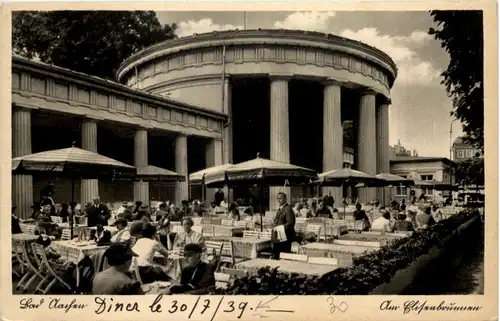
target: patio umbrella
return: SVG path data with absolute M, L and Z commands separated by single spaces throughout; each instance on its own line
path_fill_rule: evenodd
M 314 170 L 279 161 L 260 158 L 258 153 L 257 158 L 231 166 L 221 172 L 206 174 L 205 179 L 207 185 L 218 186 L 222 184 L 232 187 L 237 186 L 260 185 L 263 190 L 263 186 L 286 186 L 306 184 L 318 179 L 318 175 Z M 263 229 L 262 221 L 263 203 L 260 210 L 261 230 Z
M 69 177 L 72 181 L 72 204 L 74 203 L 75 195 L 75 179 L 96 179 L 100 178 L 123 179 L 133 179 L 136 174 L 136 168 L 126 164 L 93 152 L 75 147 L 73 142 L 73 147 L 69 148 L 47 151 L 23 156 L 12 159 L 12 170 L 14 174 L 32 174 L 38 172 L 48 172 L 60 177 Z M 73 218 L 74 208 L 72 208 L 70 219 L 71 239 L 73 236 Z
M 372 175 L 359 171 L 348 168 L 342 168 L 333 170 L 319 174 L 319 180 L 317 180 L 313 183 L 319 184 L 323 186 L 341 187 L 347 184 L 350 186 L 354 186 L 360 183 L 364 183 L 368 187 L 379 187 L 385 185 L 385 181 Z
M 258 153 L 257 158 L 231 166 L 224 170 L 213 173 L 209 173 L 205 175 L 205 180 L 206 184 L 211 186 L 223 184 L 229 186 L 254 185 L 283 186 L 286 182 L 290 185 L 302 185 L 318 179 L 318 175 L 314 170 L 279 161 L 260 158 Z
M 383 204 L 385 207 L 385 188 L 387 187 L 400 186 L 409 186 L 414 185 L 414 181 L 400 176 L 388 173 L 381 173 L 376 175 L 377 178 L 382 179 L 386 182 L 386 186 L 383 187 L 383 200 L 384 204 Z
M 137 169 L 137 173 L 134 180 L 145 181 L 151 181 L 174 182 L 183 182 L 186 180 L 185 176 L 169 170 L 150 165 L 143 167 Z
M 385 181 L 372 175 L 359 171 L 348 168 L 342 168 L 333 170 L 319 174 L 319 180 L 313 182 L 322 186 L 341 187 L 345 186 L 354 187 L 380 187 L 385 185 L 387 183 Z M 344 203 L 344 219 L 346 209 Z
M 192 184 L 198 184 L 202 185 L 202 196 L 204 202 L 205 200 L 205 191 L 206 187 L 205 180 L 205 176 L 208 174 L 214 174 L 223 171 L 228 168 L 234 165 L 232 164 L 222 164 L 224 165 L 219 165 L 207 168 L 196 172 L 189 175 L 189 183 Z

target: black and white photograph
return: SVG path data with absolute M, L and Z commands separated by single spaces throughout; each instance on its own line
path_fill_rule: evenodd
M 46 297 L 46 305 L 53 298 L 100 296 L 152 295 L 152 299 L 182 294 L 202 299 L 221 295 L 330 296 L 332 310 L 347 311 L 348 304 L 332 297 L 356 295 L 412 295 L 416 303 L 403 306 L 416 319 L 427 311 L 486 311 L 476 301 L 455 303 L 446 296 L 485 295 L 485 283 L 497 284 L 496 268 L 485 282 L 485 231 L 489 225 L 489 246 L 496 251 L 498 215 L 484 212 L 486 204 L 496 211 L 496 195 L 486 198 L 486 188 L 497 188 L 496 163 L 485 172 L 486 155 L 497 155 L 496 144 L 485 146 L 488 139 L 496 139 L 496 119 L 485 119 L 485 21 L 482 9 L 315 11 L 192 10 L 188 11 L 137 9 L 132 4 L 115 11 L 89 6 L 84 10 L 13 10 L 11 16 L 10 70 L 11 146 L 2 146 L 3 155 L 12 155 L 2 170 L 3 176 L 11 163 L 11 206 L 3 205 L 3 211 L 11 210 L 11 231 L 4 223 L 2 230 L 12 238 L 11 276 L 11 294 L 24 310 Z M 373 304 L 378 313 L 393 309 L 391 299 Z M 233 318 L 256 318 L 240 304 Z M 487 264 L 497 266 L 497 253 L 493 253 Z M 489 105 L 495 116 L 496 90 Z M 487 120 L 494 129 L 485 137 Z M 427 302 L 429 295 L 444 297 Z

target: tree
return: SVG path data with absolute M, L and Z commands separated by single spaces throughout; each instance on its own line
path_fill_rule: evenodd
M 483 157 L 476 157 L 468 159 L 462 161 L 456 162 L 455 175 L 455 181 L 461 186 L 465 186 L 476 185 L 476 187 L 484 185 L 484 161 Z
M 13 24 L 12 43 L 14 53 L 30 58 L 37 58 L 44 62 L 92 75 L 115 80 L 115 74 L 121 63 L 132 54 L 144 48 L 159 42 L 174 38 L 176 25 L 161 25 L 153 11 L 53 11 L 47 12 L 35 11 L 23 11 L 13 14 Z
M 437 25 L 438 29 L 430 28 L 429 33 L 436 39 L 441 41 L 441 45 L 451 57 L 447 69 L 441 74 L 443 78 L 441 83 L 445 85 L 449 97 L 453 99 L 453 110 L 450 114 L 461 121 L 467 142 L 484 151 L 484 103 L 483 80 L 483 16 L 482 11 L 462 10 L 464 11 L 434 11 L 430 13 Z

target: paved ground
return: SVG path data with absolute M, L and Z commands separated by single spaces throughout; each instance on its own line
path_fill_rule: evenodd
M 472 234 L 465 245 L 456 250 L 464 254 L 461 261 L 444 260 L 440 262 L 430 271 L 426 271 L 402 294 L 411 295 L 434 295 L 465 294 L 484 294 L 484 230 L 481 226 L 479 233 Z

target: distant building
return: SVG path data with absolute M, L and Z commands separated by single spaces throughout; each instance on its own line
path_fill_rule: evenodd
M 403 146 L 402 146 L 400 141 L 398 138 L 398 143 L 397 145 L 389 146 L 390 151 L 390 157 L 393 158 L 399 156 L 418 156 L 417 151 L 415 150 L 411 150 L 407 149 Z
M 454 163 L 447 158 L 439 157 L 400 156 L 396 156 L 390 159 L 390 172 L 393 174 L 417 181 L 431 181 L 449 184 L 454 182 L 454 178 L 452 175 L 450 183 L 450 178 L 451 168 Z M 418 196 L 423 193 L 428 197 L 432 198 L 435 197 L 437 202 L 443 196 L 449 194 L 446 192 L 438 192 L 433 190 L 433 188 L 408 188 L 395 186 L 393 189 L 393 198 L 395 199 L 408 198 L 411 189 L 415 190 L 415 194 Z
M 454 142 L 452 146 L 452 160 L 457 161 L 464 160 L 475 157 L 477 153 L 478 154 L 480 155 L 482 154 L 480 150 L 471 145 L 466 143 L 464 137 L 457 137 Z

